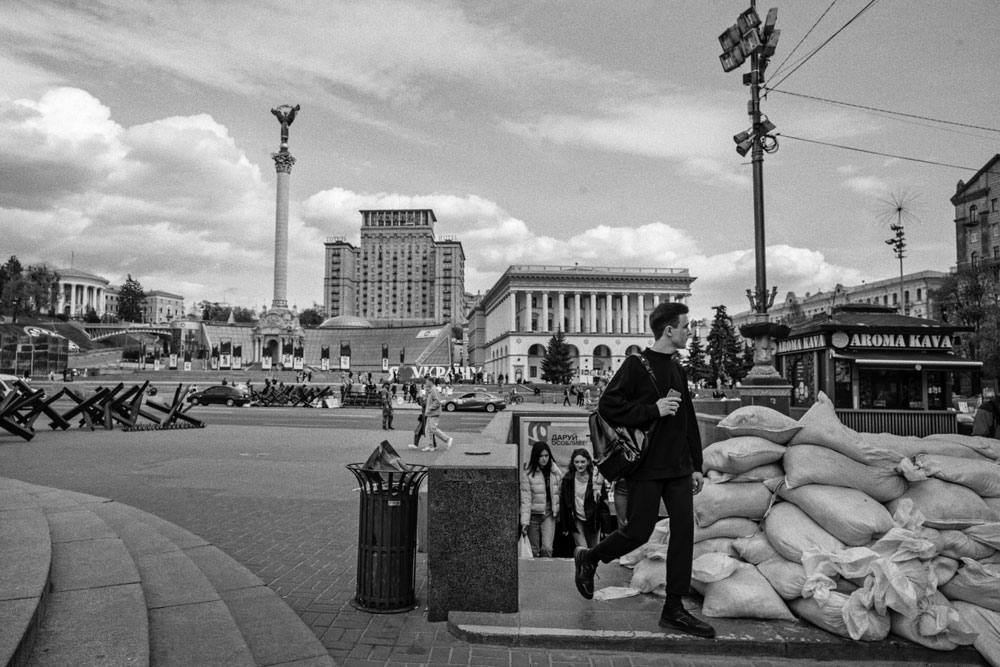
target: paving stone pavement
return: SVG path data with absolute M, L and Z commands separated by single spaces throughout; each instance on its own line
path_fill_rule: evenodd
M 210 426 L 206 429 L 139 433 L 41 430 L 31 443 L 0 434 L 0 474 L 33 483 L 102 496 L 154 513 L 203 537 L 247 567 L 278 593 L 316 634 L 339 666 L 350 667 L 401 667 L 423 665 L 523 667 L 643 667 L 717 667 L 737 665 L 768 667 L 832 663 L 819 661 L 673 655 L 665 645 L 663 654 L 630 653 L 503 647 L 471 644 L 451 636 L 445 622 L 429 623 L 423 607 L 404 614 L 371 614 L 354 609 L 349 603 L 356 589 L 358 502 L 354 479 L 344 465 L 364 460 L 385 433 L 379 430 Z M 412 453 L 404 447 L 410 433 L 401 429 L 395 444 L 409 462 L 427 462 L 434 454 Z M 426 601 L 426 556 L 417 556 L 417 598 Z M 871 666 L 896 664 L 867 662 Z

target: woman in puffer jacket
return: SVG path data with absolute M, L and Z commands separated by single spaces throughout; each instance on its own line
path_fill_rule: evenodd
M 551 557 L 555 533 L 555 528 L 559 513 L 559 494 L 562 475 L 561 471 L 552 459 L 551 451 L 547 443 L 537 441 L 532 448 L 529 460 L 520 474 L 520 521 L 522 535 L 528 535 L 534 557 Z

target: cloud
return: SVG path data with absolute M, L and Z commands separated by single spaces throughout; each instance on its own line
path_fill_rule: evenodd
M 883 179 L 873 176 L 855 176 L 844 180 L 843 185 L 849 189 L 863 195 L 882 195 L 889 190 L 889 187 Z

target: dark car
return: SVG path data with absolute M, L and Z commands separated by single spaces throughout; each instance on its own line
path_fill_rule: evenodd
M 195 405 L 204 404 L 224 404 L 228 406 L 242 406 L 250 402 L 250 398 L 242 391 L 232 386 L 224 385 L 210 386 L 202 391 L 194 392 L 187 397 L 187 401 Z
M 442 399 L 445 411 L 452 412 L 458 410 L 484 410 L 490 413 L 506 408 L 506 402 L 502 397 L 483 391 L 476 391 L 463 394 L 454 398 L 450 396 Z

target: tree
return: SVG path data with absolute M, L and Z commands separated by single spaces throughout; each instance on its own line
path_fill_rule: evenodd
M 569 347 L 562 330 L 558 328 L 548 343 L 546 351 L 541 363 L 542 372 L 541 379 L 550 383 L 563 384 L 570 383 L 575 372 Z
M 45 312 L 53 314 L 57 305 L 59 296 L 59 277 L 57 273 L 48 269 L 45 265 L 24 268 L 16 256 L 12 256 L 0 269 L 0 309 L 11 317 L 15 324 L 19 315 Z
M 101 323 L 101 318 L 97 314 L 96 310 L 92 307 L 88 306 L 85 314 L 83 319 L 85 323 Z
M 688 348 L 688 354 L 684 362 L 685 369 L 690 380 L 694 382 L 711 379 L 712 375 L 712 371 L 708 363 L 700 337 L 696 331 L 692 333 Z
M 140 322 L 143 318 L 143 307 L 145 299 L 145 293 L 140 283 L 128 273 L 127 279 L 120 288 L 117 312 L 119 319 L 126 322 Z
M 970 327 L 973 331 L 956 336 L 955 350 L 968 358 L 983 362 L 983 379 L 994 379 L 1000 376 L 1000 336 L 997 331 L 1000 326 L 1000 287 L 995 273 L 991 268 L 980 266 L 968 266 L 946 276 L 940 287 L 931 294 L 935 317 L 949 324 Z
M 715 314 L 707 339 L 707 351 L 710 358 L 710 367 L 714 378 L 720 378 L 724 381 L 730 380 L 734 381 L 740 377 L 739 372 L 740 365 L 739 358 L 740 348 L 733 325 L 724 305 L 713 306 Z
M 302 327 L 318 327 L 325 319 L 322 313 L 322 309 L 319 305 L 314 303 L 312 307 L 304 310 L 299 314 L 299 322 Z

